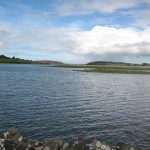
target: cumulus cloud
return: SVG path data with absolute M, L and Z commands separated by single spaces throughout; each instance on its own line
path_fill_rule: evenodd
M 110 58 L 116 55 L 116 57 L 121 55 L 146 56 L 150 55 L 150 28 L 143 30 L 139 30 L 132 28 L 118 28 L 112 27 L 94 26 L 91 30 L 87 31 L 72 27 L 73 28 L 63 27 L 58 28 L 54 27 L 48 28 L 33 28 L 26 30 L 19 30 L 14 27 L 8 27 L 0 26 L 0 52 L 4 51 L 4 54 L 8 54 L 13 52 L 13 50 L 16 55 L 16 52 L 21 53 L 32 52 L 32 54 L 36 53 L 37 51 L 42 52 L 46 52 L 53 53 L 60 56 L 64 57 L 65 61 L 68 59 L 69 62 L 71 58 L 75 63 L 75 60 L 81 60 L 83 59 L 88 61 L 90 58 L 94 59 L 102 58 L 104 55 Z
M 75 43 L 74 52 L 79 54 L 86 55 L 93 54 L 97 55 L 114 54 L 129 54 L 133 55 L 142 54 L 150 54 L 150 28 L 142 31 L 143 30 L 136 30 L 132 28 L 117 28 L 109 27 L 95 26 L 92 30 L 88 31 L 83 31 L 75 33 L 72 33 L 70 36 L 72 40 Z
M 144 1 L 136 0 L 103 0 L 75 0 L 71 1 L 69 0 L 65 0 L 63 1 L 58 1 L 58 2 L 55 8 L 56 8 L 57 12 L 61 15 L 82 15 L 89 14 L 94 12 L 111 13 L 116 11 L 120 9 L 125 9 L 135 7 L 142 3 L 149 3 L 149 0 L 142 0 Z

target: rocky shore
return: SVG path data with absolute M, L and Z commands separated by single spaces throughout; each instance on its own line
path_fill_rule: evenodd
M 10 128 L 8 129 L 2 133 L 0 133 L 0 150 L 143 150 L 137 147 L 122 143 L 118 143 L 114 149 L 111 145 L 104 141 L 95 140 L 91 143 L 86 143 L 84 138 L 82 137 L 77 137 L 79 138 L 75 141 L 71 142 L 67 142 L 59 140 L 55 140 L 49 139 L 50 140 L 39 141 L 31 139 L 24 138 L 20 133 L 19 134 L 15 128 Z

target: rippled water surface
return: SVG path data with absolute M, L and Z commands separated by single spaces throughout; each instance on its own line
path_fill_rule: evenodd
M 107 141 L 114 145 L 119 141 L 137 145 L 147 150 L 150 149 L 150 75 L 112 74 L 90 73 L 72 71 L 72 69 L 62 68 L 42 67 L 38 65 L 28 65 L 0 64 L 0 131 L 12 126 L 17 128 L 24 136 L 36 139 L 42 139 L 49 138 L 69 140 L 76 139 L 79 135 L 83 135 L 86 139 L 102 139 Z

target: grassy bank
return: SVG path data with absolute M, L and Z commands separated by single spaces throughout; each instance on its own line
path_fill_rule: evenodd
M 119 65 L 75 65 L 67 64 L 63 64 L 61 65 L 57 65 L 54 67 L 70 68 L 74 68 L 74 71 L 90 72 L 105 73 L 116 73 L 131 74 L 150 74 L 150 66 L 127 66 L 121 65 L 123 66 Z M 78 68 L 81 68 L 79 71 Z
M 27 60 L 19 59 L 3 58 L 0 58 L 0 63 L 12 63 L 25 64 L 35 64 L 37 62 Z
M 36 63 L 36 62 L 29 60 L 22 59 L 13 57 L 11 58 L 4 55 L 0 55 L 0 63 L 12 63 L 25 64 L 32 64 Z
M 13 57 L 11 58 L 12 57 L 8 57 L 4 55 L 0 55 L 0 63 L 8 63 L 12 64 L 10 63 L 14 64 L 12 63 L 17 64 L 64 64 L 62 62 L 49 60 L 39 60 L 35 61 L 22 59 Z

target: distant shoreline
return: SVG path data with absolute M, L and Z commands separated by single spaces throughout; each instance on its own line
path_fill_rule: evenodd
M 35 61 L 22 59 L 13 57 L 11 58 L 4 55 L 0 55 L 0 65 L 1 63 L 10 64 L 37 64 L 54 65 L 49 67 L 53 67 L 68 68 L 76 68 L 72 71 L 88 72 L 103 73 L 110 73 L 127 74 L 150 74 L 150 64 L 144 63 L 140 65 L 140 64 L 125 63 L 121 62 L 117 62 L 99 61 L 91 62 L 87 64 L 65 64 L 61 62 L 58 61 L 42 60 Z M 47 67 L 46 65 L 45 67 Z
M 14 57 L 11 58 L 4 55 L 0 55 L 0 65 L 1 63 L 12 64 L 64 64 L 61 62 L 57 61 L 43 60 L 39 60 L 35 61 L 22 59 Z
M 113 65 L 76 65 L 64 64 L 62 65 L 56 65 L 53 67 L 68 68 L 74 68 L 73 72 L 74 71 L 87 72 L 104 73 L 111 73 L 126 74 L 149 74 L 150 76 L 150 66 L 131 66 L 117 65 L 111 64 Z M 79 68 L 81 69 L 83 70 L 79 70 Z
M 0 55 L 0 63 L 4 63 L 13 64 L 33 64 L 37 63 L 31 60 L 27 60 L 14 57 L 11 58 L 4 55 Z

